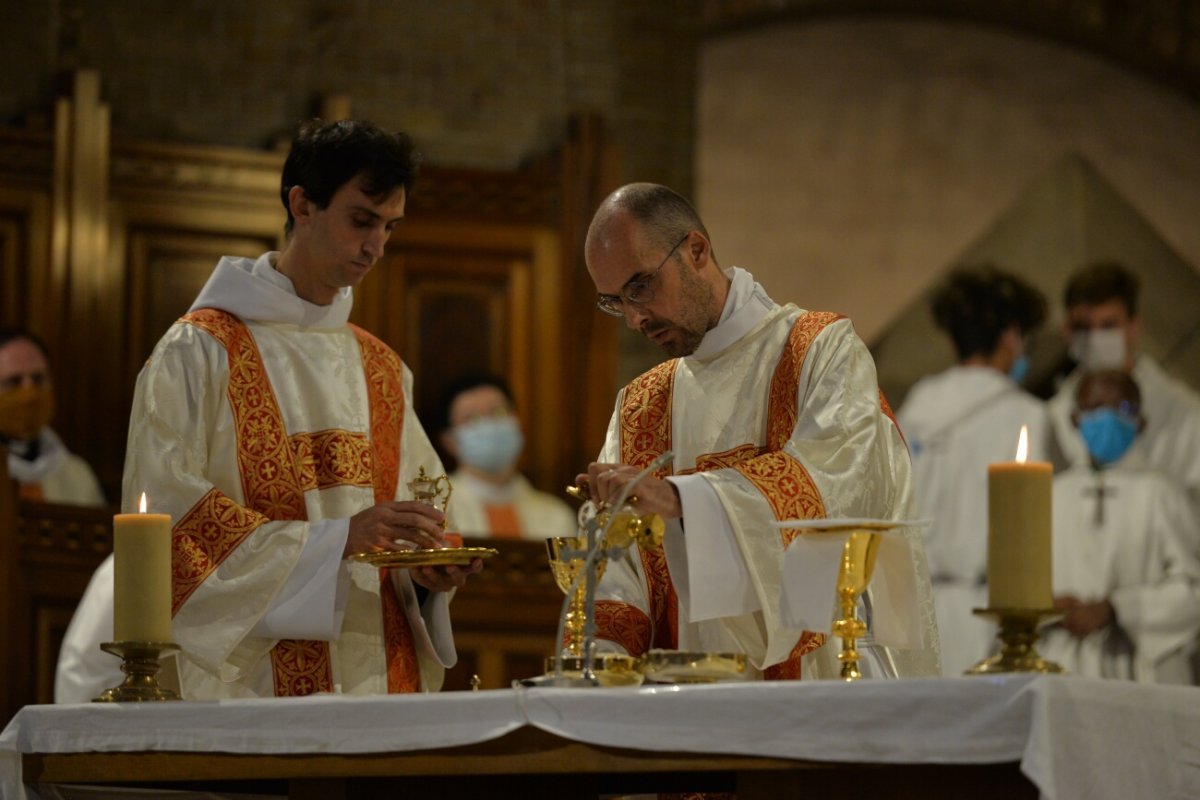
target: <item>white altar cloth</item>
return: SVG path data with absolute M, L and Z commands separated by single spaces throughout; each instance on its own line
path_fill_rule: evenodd
M 526 689 L 369 697 L 321 695 L 303 698 L 109 705 L 31 706 L 22 709 L 0 736 L 0 797 L 26 798 L 20 775 L 20 754 L 104 751 L 168 751 L 278 754 L 397 752 L 471 744 L 496 738 L 528 724 L 567 739 L 598 745 L 666 752 L 716 753 L 839 762 L 976 764 L 1019 762 L 1023 772 L 1049 800 L 1150 797 L 1173 798 L 1200 797 L 1200 688 L 1143 685 L 1072 677 L 1017 675 L 858 682 L 781 682 L 611 689 Z

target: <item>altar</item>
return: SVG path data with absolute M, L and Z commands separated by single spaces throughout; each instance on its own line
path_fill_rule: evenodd
M 857 682 L 769 682 L 609 689 L 530 688 L 383 697 L 313 696 L 308 698 L 24 707 L 0 736 L 0 797 L 40 797 L 38 785 L 81 784 L 252 791 L 296 798 L 393 796 L 400 789 L 414 797 L 540 796 L 570 798 L 652 791 L 737 791 L 742 798 L 847 796 L 896 797 L 1044 797 L 1060 800 L 1103 798 L 1200 797 L 1200 688 L 1152 686 L 1057 676 L 1007 676 Z

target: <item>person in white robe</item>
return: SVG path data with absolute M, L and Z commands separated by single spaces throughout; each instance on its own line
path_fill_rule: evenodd
M 1013 459 L 1021 427 L 1028 427 L 1032 460 L 1046 460 L 1051 433 L 1044 405 L 1018 384 L 1029 364 L 1024 341 L 1045 319 L 1046 301 L 1038 291 L 1015 276 L 991 267 L 955 270 L 934 292 L 931 308 L 936 324 L 952 340 L 957 359 L 955 366 L 917 381 L 896 413 L 910 447 L 920 516 L 930 521 L 924 532 L 938 621 L 943 673 L 959 676 L 990 654 L 995 648 L 995 625 L 972 612 L 987 605 L 987 465 Z
M 107 689 L 120 685 L 124 679 L 119 659 L 100 649 L 101 644 L 113 641 L 113 557 L 110 553 L 94 572 L 64 634 L 56 665 L 54 691 L 54 703 L 83 703 L 92 701 Z
M 1196 515 L 1200 519 L 1200 393 L 1168 374 L 1150 355 L 1140 350 L 1142 329 L 1139 308 L 1139 282 L 1137 276 L 1119 263 L 1097 262 L 1074 273 L 1063 292 L 1066 317 L 1064 332 L 1072 359 L 1079 365 L 1064 381 L 1048 403 L 1055 433 L 1057 467 L 1090 464 L 1087 449 L 1071 419 L 1080 374 L 1088 370 L 1115 368 L 1129 372 L 1140 387 L 1146 427 L 1135 442 L 1134 449 L 1146 464 L 1171 476 L 1185 487 Z M 1189 532 L 1193 546 L 1200 552 L 1200 527 Z
M 283 169 L 281 197 L 288 214 L 286 248 L 254 259 L 224 257 L 190 309 L 160 340 L 138 378 L 131 416 L 122 506 L 131 511 L 144 491 L 150 510 L 173 517 L 173 636 L 182 649 L 176 663 L 186 699 L 299 695 L 328 691 L 360 694 L 436 690 L 455 657 L 447 609 L 450 592 L 482 566 L 477 558 L 469 567 L 378 568 L 349 557 L 357 553 L 443 546 L 445 517 L 430 505 L 413 500 L 407 485 L 422 470 L 440 475 L 441 463 L 412 410 L 412 374 L 388 346 L 347 322 L 355 286 L 381 256 L 393 227 L 401 221 L 417 166 L 409 139 L 358 121 L 303 124 Z
M 689 203 L 670 189 L 652 184 L 630 184 L 609 195 L 594 216 L 586 241 L 586 264 L 599 293 L 598 307 L 648 337 L 674 357 L 634 380 L 619 393 L 603 452 L 578 479 L 598 501 L 613 502 L 639 473 L 667 450 L 675 454 L 672 463 L 633 486 L 639 509 L 663 516 L 667 528 L 662 548 L 635 550 L 629 559 L 611 560 L 597 590 L 597 634 L 608 647 L 639 655 L 652 648 L 746 653 L 753 673 L 769 679 L 837 677 L 836 645 L 825 647 L 825 633 L 788 628 L 779 608 L 785 549 L 797 532 L 776 527 L 779 520 L 826 517 L 914 518 L 908 452 L 877 384 L 873 360 L 847 318 L 776 304 L 746 270 L 718 267 L 705 227 Z M 868 638 L 860 643 L 865 676 L 938 675 L 937 637 L 922 548 L 918 534 L 908 537 L 918 593 L 920 640 L 904 651 L 882 647 Z
M 1140 414 L 1138 385 L 1122 370 L 1086 373 L 1079 382 L 1077 410 L 1073 416 L 1089 450 L 1091 464 L 1074 466 L 1056 476 L 1053 491 L 1053 582 L 1056 608 L 1065 613 L 1062 620 L 1044 631 L 1039 652 L 1075 675 L 1162 683 L 1191 684 L 1189 657 L 1193 642 L 1200 630 L 1200 565 L 1186 534 L 1197 523 L 1182 487 L 1168 475 L 1148 467 L 1132 445 L 1140 430 L 1150 422 Z
M 442 406 L 444 417 L 440 439 L 444 449 L 459 465 L 450 478 L 453 489 L 451 500 L 458 529 L 466 536 L 544 540 L 550 537 L 575 535 L 576 515 L 564 500 L 536 489 L 517 467 L 525 440 L 510 389 L 504 380 L 495 375 L 471 374 L 456 380 L 446 391 Z
M 8 475 L 17 482 L 20 495 L 25 499 L 55 503 L 90 506 L 103 506 L 106 500 L 94 472 L 84 459 L 71 452 L 49 425 L 54 415 L 55 399 L 48 354 L 44 344 L 36 335 L 23 329 L 10 328 L 0 330 L 0 442 L 7 450 Z

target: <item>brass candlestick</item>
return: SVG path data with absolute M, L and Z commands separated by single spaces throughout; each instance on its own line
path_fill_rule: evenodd
M 974 614 L 995 619 L 999 628 L 997 635 L 1002 644 L 1000 653 L 987 658 L 970 668 L 965 674 L 974 675 L 1021 672 L 1044 673 L 1064 673 L 1064 669 L 1056 663 L 1042 658 L 1034 647 L 1039 636 L 1038 629 L 1040 624 L 1054 617 L 1061 616 L 1061 612 L 1051 609 L 986 608 L 973 610 Z
M 156 678 L 161 666 L 159 659 L 163 651 L 180 650 L 179 645 L 168 642 L 141 642 L 121 641 L 100 644 L 101 649 L 122 659 L 121 671 L 126 675 L 122 684 L 104 691 L 92 702 L 134 702 L 180 700 L 179 695 L 174 691 L 160 687 Z

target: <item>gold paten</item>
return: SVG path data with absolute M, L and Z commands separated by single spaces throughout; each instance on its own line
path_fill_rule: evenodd
M 1040 625 L 1062 615 L 1062 612 L 1051 609 L 986 608 L 973 610 L 974 614 L 994 619 L 998 625 L 997 635 L 1001 642 L 1001 652 L 985 659 L 966 671 L 966 675 L 982 675 L 1019 672 L 1036 673 L 1064 673 L 1065 669 L 1056 663 L 1042 658 L 1034 647 L 1039 636 L 1038 629 Z
M 688 684 L 709 683 L 745 680 L 748 660 L 744 653 L 711 653 L 653 649 L 640 659 L 639 669 L 646 679 L 655 683 Z
M 594 655 L 592 668 L 596 679 L 600 686 L 610 688 L 641 685 L 645 677 L 639 670 L 639 659 L 623 654 L 605 653 Z M 562 674 L 568 677 L 577 678 L 582 677 L 584 669 L 584 659 L 579 656 L 563 656 L 562 661 Z M 545 671 L 547 675 L 554 674 L 556 669 L 555 657 L 551 656 L 546 658 Z
M 365 552 L 355 553 L 348 557 L 352 560 L 367 563 L 377 567 L 408 567 L 431 566 L 468 566 L 474 558 L 488 559 L 497 554 L 499 550 L 483 547 L 459 547 L 457 548 L 427 548 L 408 550 Z

